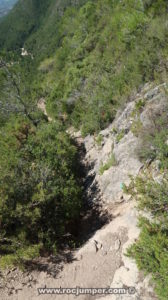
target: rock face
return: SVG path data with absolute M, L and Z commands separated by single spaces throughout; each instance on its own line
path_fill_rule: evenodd
M 31 287 L 25 286 L 19 287 L 16 292 L 6 297 L 5 291 L 2 299 L 22 300 L 21 299 L 32 300 L 39 299 L 38 293 L 37 289 L 42 287 L 57 288 L 61 287 L 66 288 L 70 287 L 101 288 L 132 288 L 127 290 L 126 294 L 119 294 L 101 295 L 103 300 L 150 300 L 157 299 L 154 293 L 150 281 L 150 277 L 145 277 L 139 271 L 134 261 L 125 255 L 128 247 L 139 237 L 139 229 L 137 226 L 138 213 L 135 207 L 134 200 L 124 193 L 123 186 L 131 181 L 129 175 L 136 176 L 143 167 L 136 154 L 136 148 L 138 144 L 138 138 L 133 134 L 132 129 L 136 115 L 145 126 L 148 121 L 148 115 L 151 109 L 163 111 L 166 104 L 166 97 L 164 92 L 165 84 L 154 88 L 150 85 L 146 85 L 133 101 L 127 104 L 124 110 L 118 113 L 113 123 L 107 128 L 100 132 L 101 138 L 99 144 L 94 136 L 88 136 L 83 140 L 79 132 L 72 134 L 77 142 L 85 146 L 86 152 L 83 163 L 92 166 L 88 170 L 86 180 L 86 193 L 90 198 L 92 206 L 97 200 L 93 192 L 94 186 L 98 186 L 100 191 L 102 205 L 103 209 L 112 215 L 112 220 L 106 225 L 95 232 L 81 248 L 73 253 L 71 263 L 66 263 L 61 266 L 58 274 L 55 274 L 56 278 L 49 276 L 44 272 L 32 272 L 32 276 L 37 281 L 31 284 Z M 78 296 L 79 300 L 99 299 L 97 295 L 92 296 L 88 294 Z M 61 299 L 74 299 L 74 295 L 69 295 L 63 294 Z M 143 107 L 137 112 L 137 103 L 141 103 L 140 100 L 143 100 Z M 51 299 L 51 295 L 46 295 L 42 296 L 44 300 Z M 155 162 L 155 169 L 158 170 L 159 166 L 159 162 Z M 55 294 L 54 299 L 60 299 L 60 296 Z M 101 173 L 101 166 L 106 166 Z M 71 135 L 73 130 L 68 130 Z
M 123 111 L 118 113 L 113 123 L 107 128 L 99 133 L 102 139 L 101 146 L 96 145 L 96 139 L 95 142 L 92 136 L 88 136 L 83 140 L 86 148 L 86 160 L 94 162 L 94 171 L 96 175 L 95 180 L 99 184 L 104 200 L 106 204 L 112 204 L 122 200 L 121 197 L 126 200 L 127 196 L 123 194 L 122 188 L 123 184 L 128 184 L 130 181 L 130 175 L 135 177 L 143 166 L 137 157 L 136 150 L 139 142 L 132 129 L 137 116 L 138 114 L 138 119 L 144 127 L 150 126 L 150 115 L 156 112 L 161 115 L 167 104 L 167 98 L 165 93 L 166 83 L 153 88 L 152 85 L 146 84 L 141 93 L 136 96 L 134 100 L 128 103 Z M 102 164 L 105 165 L 108 161 L 112 152 L 117 162 L 117 165 L 111 166 L 100 175 L 100 169 Z M 143 101 L 143 109 L 137 110 L 136 105 L 139 101 Z

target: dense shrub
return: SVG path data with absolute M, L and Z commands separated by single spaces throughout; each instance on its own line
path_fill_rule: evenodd
M 163 107 L 160 112 L 159 110 L 154 113 L 153 114 L 151 110 L 151 116 L 149 116 L 149 121 L 148 125 L 142 126 L 142 123 L 138 120 L 133 122 L 132 130 L 139 138 L 140 142 L 137 151 L 138 154 L 140 159 L 144 162 L 147 160 L 152 159 L 150 160 L 158 159 L 160 162 L 160 167 L 164 169 L 168 167 L 168 145 L 167 141 L 168 135 L 168 127 L 167 112 L 168 108 L 164 107 Z M 140 124 L 140 125 L 136 127 L 135 124 Z M 161 117 L 159 116 L 162 115 Z
M 168 220 L 166 217 L 159 222 L 154 222 L 156 221 L 151 222 L 145 218 L 141 218 L 140 223 L 141 233 L 138 242 L 129 249 L 128 254 L 135 258 L 138 266 L 140 269 L 145 271 L 145 274 L 151 274 L 153 280 L 155 284 L 155 289 L 158 296 L 162 300 L 167 300 L 168 294 L 168 286 L 167 288 L 168 280 L 167 270 L 168 268 Z
M 40 245 L 41 249 L 45 249 L 50 252 L 56 251 L 57 247 L 65 233 L 71 230 L 79 216 L 81 207 L 81 192 L 79 179 L 77 179 L 77 164 L 76 149 L 69 137 L 56 123 L 50 124 L 45 123 L 37 129 L 28 121 L 20 118 L 13 120 L 0 129 L 0 137 L 1 141 L 0 148 L 0 222 L 1 226 L 0 245 L 0 254 L 13 254 L 15 258 L 16 254 L 22 253 L 21 248 L 26 250 L 34 245 Z

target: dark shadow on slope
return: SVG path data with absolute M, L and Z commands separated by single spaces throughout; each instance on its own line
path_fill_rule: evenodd
M 30 272 L 32 271 L 45 272 L 52 276 L 52 277 L 57 278 L 58 275 L 59 277 L 59 271 L 60 273 L 63 269 L 63 265 L 66 263 L 71 263 L 75 260 L 74 256 L 73 251 L 63 249 L 65 250 L 63 251 L 62 251 L 55 256 L 51 255 L 47 257 L 40 257 L 31 261 L 29 261 L 25 262 L 25 269 Z
M 85 158 L 86 154 L 86 150 L 83 143 L 77 140 L 73 142 L 78 148 L 78 158 L 77 156 L 78 164 L 78 172 L 82 187 L 83 187 L 83 207 L 79 219 L 71 224 L 67 229 L 67 232 L 64 236 L 60 237 L 58 254 L 56 256 L 50 255 L 46 253 L 42 253 L 42 257 L 39 258 L 30 262 L 25 263 L 25 267 L 30 271 L 34 270 L 43 271 L 48 273 L 52 276 L 56 278 L 61 270 L 62 270 L 65 263 L 71 263 L 75 260 L 74 256 L 74 252 L 90 239 L 94 234 L 98 230 L 108 223 L 112 219 L 108 212 L 103 209 L 102 204 L 102 200 L 98 184 L 95 179 L 95 175 L 96 175 L 93 171 L 94 163 L 86 162 Z
M 76 227 L 76 233 L 74 237 L 77 243 L 81 246 L 90 238 L 94 235 L 94 233 L 105 225 L 111 220 L 111 216 L 103 209 L 102 202 L 102 198 L 99 186 L 95 179 L 96 175 L 94 171 L 94 162 L 89 162 L 85 160 L 86 154 L 86 150 L 83 142 L 76 140 L 76 146 L 78 147 L 79 151 L 78 150 L 79 157 L 78 159 L 80 163 L 80 168 L 79 173 L 81 176 L 83 188 L 83 209 L 81 213 L 81 217 Z

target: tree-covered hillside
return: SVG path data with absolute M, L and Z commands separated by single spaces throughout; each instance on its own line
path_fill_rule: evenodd
M 168 51 L 167 10 L 167 3 L 164 1 L 151 1 L 151 3 L 144 1 L 109 1 L 89 1 L 81 9 L 77 10 L 71 8 L 67 10 L 60 23 L 59 30 L 61 34 L 60 46 L 56 50 L 54 55 L 41 62 L 39 69 L 42 73 L 44 78 L 42 86 L 48 97 L 48 108 L 53 117 L 60 115 L 65 115 L 67 122 L 77 128 L 81 128 L 84 135 L 89 133 L 93 133 L 107 126 L 112 121 L 119 106 L 123 105 L 139 87 L 146 82 L 155 80 L 161 81 L 166 79 Z
M 17 50 L 23 46 L 34 56 L 33 64 L 37 64 L 39 76 L 43 93 L 47 99 L 48 109 L 53 117 L 64 116 L 66 123 L 82 129 L 83 134 L 92 133 L 103 128 L 112 121 L 119 106 L 129 99 L 133 93 L 144 83 L 150 81 L 164 81 L 167 68 L 168 49 L 167 44 L 168 39 L 167 28 L 167 2 L 163 0 L 147 1 L 108 1 L 72 1 L 68 0 L 62 1 L 28 1 L 24 0 L 19 2 L 13 11 L 3 22 L 0 27 L 0 44 L 3 48 Z
M 35 31 L 39 24 L 41 20 L 44 16 L 47 9 L 49 5 L 50 1 L 44 0 L 46 1 L 23 0 L 19 0 L 12 11 L 5 17 L 1 23 L 0 30 L 0 47 L 6 46 L 5 47 L 5 48 L 10 49 L 17 49 L 17 48 L 22 46 L 24 42 L 25 39 L 34 31 Z
M 67 125 L 72 125 L 77 128 L 81 128 L 84 135 L 88 133 L 93 133 L 103 128 L 112 121 L 119 106 L 129 99 L 138 88 L 146 82 L 155 80 L 160 82 L 166 80 L 168 50 L 167 43 L 168 38 L 167 29 L 167 2 L 163 0 L 147 1 L 108 1 L 57 1 L 53 1 L 49 4 L 33 0 L 32 7 L 29 3 L 30 15 L 32 9 L 40 15 L 37 23 L 36 18 L 27 24 L 26 18 L 30 18 L 28 12 L 22 20 L 16 17 L 22 13 L 15 11 L 4 21 L 0 28 L 3 32 L 0 36 L 1 45 L 8 49 L 18 49 L 23 44 L 34 56 L 33 64 L 37 63 L 39 80 L 43 84 L 39 85 L 43 90 L 43 94 L 48 99 L 47 106 L 50 113 L 55 118 L 64 116 Z M 8 39 L 3 34 L 8 27 L 13 26 L 17 20 L 15 34 L 8 35 Z M 21 3 L 18 3 L 18 8 L 21 9 Z M 26 30 L 21 29 L 26 25 Z M 12 22 L 8 21 L 12 17 Z
M 9 50 L 17 50 L 18 48 L 23 46 L 25 42 L 27 47 L 32 51 L 41 56 L 42 54 L 46 55 L 50 52 L 53 52 L 58 44 L 59 40 L 58 35 L 58 23 L 64 13 L 66 7 L 73 6 L 77 7 L 83 4 L 87 0 L 19 0 L 17 4 L 10 14 L 5 18 L 1 24 L 0 29 L 0 47 L 3 48 L 4 47 Z M 8 32 L 8 35 L 5 33 Z

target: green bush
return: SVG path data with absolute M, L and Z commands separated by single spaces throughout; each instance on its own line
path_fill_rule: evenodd
M 118 165 L 118 161 L 117 161 L 114 153 L 112 153 L 110 157 L 106 163 L 105 164 L 101 164 L 99 172 L 100 175 L 103 175 L 104 172 L 110 168 L 114 166 L 117 166 Z
M 124 137 L 125 133 L 124 129 L 123 131 L 122 129 L 116 136 L 116 141 L 118 144 L 123 137 Z
M 139 146 L 137 150 L 137 153 L 139 157 L 143 162 L 149 159 L 153 160 L 156 159 L 160 160 L 160 166 L 163 170 L 164 169 L 168 168 L 168 146 L 167 142 L 168 132 L 167 110 L 167 108 L 166 107 L 162 113 L 162 115 L 160 118 L 160 112 L 158 117 L 157 112 L 156 113 L 152 118 L 153 119 L 149 119 L 150 123 L 148 126 L 143 127 L 141 123 L 140 124 L 135 121 L 132 126 L 132 131 L 136 134 L 137 134 L 140 140 L 140 142 Z M 134 126 L 138 124 L 140 125 L 138 126 Z
M 82 204 L 81 199 L 81 191 L 77 163 L 76 148 L 67 134 L 61 128 L 60 124 L 54 123 L 53 124 L 43 123 L 36 129 L 28 120 L 20 119 L 13 119 L 1 129 L 0 134 L 1 141 L 0 154 L 0 221 L 1 225 L 0 244 L 0 254 L 7 255 L 7 260 L 13 261 L 16 257 L 25 258 L 20 254 L 23 248 L 23 253 L 27 253 L 28 249 L 37 245 L 41 245 L 41 250 L 44 249 L 50 253 L 55 252 L 61 241 L 65 233 L 73 230 L 74 225 L 78 219 L 80 214 Z M 3 261 L 7 261 L 5 257 Z
M 136 259 L 137 264 L 140 269 L 145 271 L 145 274 L 151 274 L 153 280 L 155 284 L 155 290 L 157 294 L 159 299 L 163 300 L 167 300 L 168 294 L 168 276 L 167 272 L 168 268 L 168 221 L 167 217 L 159 222 L 150 222 L 148 219 L 144 218 L 141 219 L 140 222 L 141 233 L 137 242 L 137 243 L 130 247 L 128 251 L 128 255 Z
M 139 136 L 142 130 L 143 126 L 143 125 L 139 117 L 135 119 L 134 119 L 131 125 L 131 130 L 133 134 L 137 137 Z
M 97 145 L 100 147 L 103 141 L 103 137 L 100 133 L 96 138 L 95 140 Z

